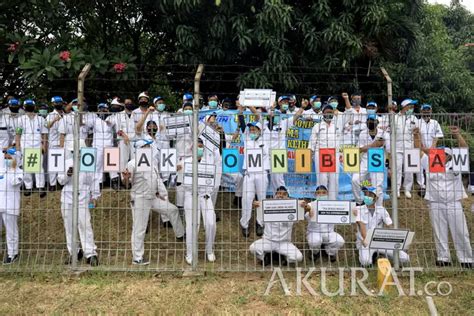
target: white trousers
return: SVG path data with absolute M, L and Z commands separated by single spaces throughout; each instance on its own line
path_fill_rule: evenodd
M 118 145 L 118 146 L 120 153 L 120 170 L 124 170 L 126 167 L 128 163 L 132 158 L 133 153 L 132 152 L 132 148 L 130 144 L 127 145 L 123 140 L 119 140 Z
M 356 241 L 356 246 L 359 251 L 359 261 L 362 266 L 367 266 L 371 264 L 372 264 L 372 260 L 373 254 L 377 252 L 393 260 L 393 256 L 394 252 L 393 250 L 380 249 L 364 247 L 359 240 L 357 243 Z M 404 251 L 400 250 L 399 253 L 399 262 L 403 264 L 408 263 L 410 260 L 409 255 Z
M 249 224 L 252 214 L 252 205 L 256 194 L 260 202 L 266 198 L 266 191 L 268 186 L 268 182 L 267 173 L 264 173 L 250 173 L 245 175 L 243 179 L 243 186 L 242 209 L 242 213 L 240 221 L 240 225 L 244 228 L 248 228 Z M 257 220 L 258 223 L 263 226 L 263 224 L 261 221 Z
M 404 178 L 404 190 L 407 191 L 411 191 L 412 189 L 414 176 L 413 173 L 408 173 L 404 171 L 404 153 L 402 152 L 397 152 L 396 156 L 397 158 L 396 164 L 397 168 L 397 190 L 398 194 L 400 193 L 400 189 L 402 184 L 402 174 Z
M 19 253 L 19 238 L 18 219 L 18 215 L 8 214 L 6 212 L 1 213 L 1 217 L 3 221 L 3 225 L 5 226 L 6 234 L 7 253 L 9 257 L 13 257 Z
M 23 178 L 26 190 L 27 189 L 32 189 L 33 187 L 33 177 L 35 177 L 36 188 L 40 188 L 41 189 L 45 187 L 45 178 L 44 169 L 42 165 L 41 164 L 41 169 L 40 173 L 34 173 L 36 174 L 29 173 L 25 173 L 23 174 Z M 25 168 L 26 161 L 24 163 L 24 167 L 22 168 Z
M 285 186 L 284 175 L 285 174 L 279 173 L 271 173 L 270 176 L 270 181 L 273 193 L 276 193 L 276 190 L 281 186 Z
M 352 189 L 355 201 L 359 203 L 363 201 L 361 194 L 361 182 L 369 179 L 373 187 L 376 187 L 377 197 L 376 205 L 381 206 L 383 205 L 383 187 L 384 173 L 369 173 L 367 170 L 361 169 L 359 173 L 354 173 L 352 176 Z
M 143 259 L 144 249 L 144 241 L 149 218 L 150 210 L 156 211 L 160 213 L 166 213 L 172 224 L 176 237 L 182 237 L 184 234 L 184 228 L 179 215 L 178 208 L 167 200 L 165 201 L 158 198 L 152 199 L 137 199 L 133 201 L 131 206 L 132 210 L 132 232 L 131 239 L 133 260 L 139 260 Z
M 463 263 L 468 263 L 473 262 L 473 256 L 469 233 L 464 212 L 460 201 L 454 202 L 429 202 L 430 216 L 436 246 L 437 260 L 449 262 L 451 259 L 448 241 L 448 230 L 450 231 L 456 252 L 458 260 Z
M 96 153 L 96 170 L 95 179 L 99 184 L 103 182 L 104 171 L 104 148 L 102 147 L 98 147 Z M 118 177 L 118 173 L 116 172 L 109 172 L 110 179 L 114 179 Z
M 308 232 L 307 237 L 307 241 L 310 249 L 312 250 L 313 254 L 318 254 L 324 244 L 325 247 L 325 251 L 328 255 L 332 256 L 336 255 L 339 249 L 343 247 L 345 242 L 342 236 L 335 232 Z
M 206 246 L 205 247 L 207 255 L 213 253 L 213 249 L 215 240 L 216 230 L 216 216 L 213 203 L 211 198 L 207 199 L 199 195 L 198 200 L 198 221 L 197 225 L 199 232 L 200 222 L 201 215 L 204 223 L 205 235 Z M 192 192 L 188 191 L 185 194 L 185 200 L 184 204 L 186 225 L 186 255 L 188 258 L 192 258 L 192 245 L 194 241 L 192 234 L 192 223 L 193 225 L 192 216 Z
M 315 165 L 317 181 L 317 186 L 324 185 L 328 190 L 328 196 L 329 200 L 337 200 L 338 198 L 339 164 L 339 160 L 340 154 L 336 153 L 336 173 L 321 173 L 319 163 L 319 150 L 316 150 L 315 153 L 314 158 L 316 162 Z
M 234 179 L 235 185 L 235 196 L 238 197 L 242 197 L 243 185 L 243 175 L 240 173 L 231 174 Z
M 279 242 L 271 241 L 263 238 L 258 240 L 257 240 L 250 245 L 249 251 L 259 259 L 263 261 L 265 254 L 268 253 L 275 252 L 280 254 L 286 256 L 288 262 L 291 263 L 300 262 L 303 260 L 303 256 L 301 252 L 293 243 L 289 242 Z
M 84 205 L 80 205 L 78 211 L 78 228 L 73 228 L 73 210 L 72 203 L 61 203 L 61 210 L 65 228 L 67 248 L 70 255 L 72 255 L 73 243 L 72 245 L 73 229 L 77 229 L 78 229 L 80 242 L 82 247 L 83 252 L 85 257 L 88 258 L 97 254 L 96 250 L 97 248 L 94 241 L 94 236 L 91 221 L 91 217 L 90 212 L 88 206 Z

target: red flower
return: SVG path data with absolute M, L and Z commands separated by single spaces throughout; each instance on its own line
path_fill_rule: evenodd
M 18 49 L 19 43 L 20 42 L 15 42 L 17 43 L 13 43 L 9 44 L 9 46 L 7 50 L 9 52 L 14 52 Z
M 125 63 L 119 62 L 121 63 L 117 63 L 113 66 L 113 70 L 114 69 L 116 73 L 123 73 L 127 67 L 127 64 Z
M 61 51 L 59 54 L 59 58 L 64 61 L 66 61 L 64 62 L 70 61 L 71 57 L 71 53 L 68 51 Z

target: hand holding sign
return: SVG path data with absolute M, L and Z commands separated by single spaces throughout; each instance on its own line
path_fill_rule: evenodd
M 73 168 L 71 165 L 67 171 L 67 176 L 70 177 L 73 175 Z

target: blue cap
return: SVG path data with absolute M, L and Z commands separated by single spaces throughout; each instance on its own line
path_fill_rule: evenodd
M 193 107 L 193 103 L 190 101 L 185 101 L 183 104 L 183 108 L 187 106 L 189 106 Z
M 325 103 L 322 107 L 321 111 L 323 112 L 327 109 L 329 109 L 334 110 L 334 109 L 329 103 Z
M 8 105 L 11 106 L 17 106 L 19 105 L 19 101 L 16 99 L 11 99 L 8 101 Z
M 98 106 L 98 108 L 108 108 L 108 105 L 105 103 L 99 103 Z
M 315 191 L 321 190 L 325 190 L 328 191 L 327 187 L 324 185 L 320 185 L 316 187 Z
M 63 103 L 63 101 L 62 97 L 58 96 L 55 96 L 51 98 L 51 103 Z
M 280 102 L 284 100 L 288 100 L 292 99 L 288 96 L 286 95 L 282 95 L 284 96 L 280 96 L 278 99 L 278 102 Z
M 338 98 L 334 96 L 330 96 L 327 100 L 328 104 L 329 103 L 331 99 L 335 99 L 338 100 Z
M 183 101 L 189 100 L 193 100 L 193 96 L 191 94 L 187 93 L 183 95 Z
M 33 101 L 34 100 L 28 99 L 24 101 L 23 103 L 24 107 L 26 105 L 35 105 L 35 102 Z
M 416 100 L 409 99 L 405 99 L 401 102 L 401 106 L 402 108 L 407 106 L 410 105 L 414 105 L 418 103 L 418 101 Z
M 425 104 L 427 103 L 421 105 L 421 110 L 425 110 L 432 109 L 432 106 L 429 104 Z
M 12 147 L 13 148 L 8 148 L 6 151 L 7 154 L 11 155 L 15 155 L 16 153 L 16 148 Z
M 314 96 L 311 96 L 309 100 L 310 102 L 314 102 L 318 97 L 317 95 L 312 95 Z
M 72 100 L 71 103 L 78 103 L 78 99 L 76 98 Z
M 371 101 L 367 103 L 366 107 L 376 107 L 377 109 L 378 106 L 376 102 Z
M 160 96 L 156 96 L 153 100 L 153 104 L 155 104 L 157 101 L 162 100 L 164 99 Z
M 372 187 L 363 187 L 362 190 L 363 192 L 366 191 L 370 192 L 377 196 L 376 188 L 371 186 Z
M 144 146 L 153 144 L 153 140 L 151 139 L 139 139 L 135 141 L 134 146 L 136 148 L 140 148 Z

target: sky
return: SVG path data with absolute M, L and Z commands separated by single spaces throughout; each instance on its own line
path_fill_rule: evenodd
M 461 4 L 467 8 L 470 12 L 474 13 L 474 0 L 461 0 Z M 443 4 L 449 6 L 451 1 L 452 0 L 428 0 L 429 3 L 434 3 Z

